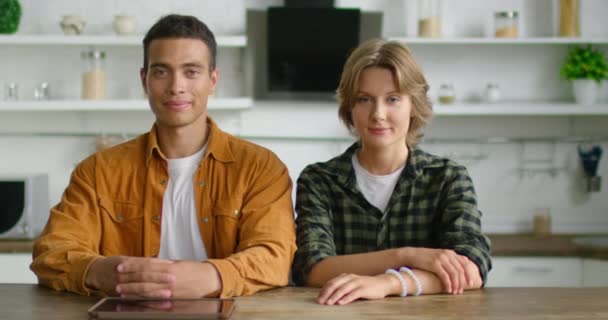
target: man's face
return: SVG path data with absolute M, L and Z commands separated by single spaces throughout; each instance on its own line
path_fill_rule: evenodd
M 195 125 L 204 125 L 206 120 L 208 96 L 214 92 L 218 76 L 217 70 L 209 71 L 210 53 L 206 44 L 200 40 L 184 38 L 177 38 L 173 39 L 155 39 L 150 43 L 148 51 L 148 70 L 141 69 L 140 74 L 144 90 L 148 97 L 150 106 L 156 117 L 158 128 L 174 130 Z

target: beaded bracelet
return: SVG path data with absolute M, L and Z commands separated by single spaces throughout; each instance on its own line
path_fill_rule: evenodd
M 397 271 L 393 269 L 387 269 L 385 272 L 385 274 L 389 274 L 394 275 L 398 279 L 401 284 L 402 288 L 402 293 L 399 295 L 402 297 L 406 297 L 407 295 L 407 284 L 405 280 L 401 274 Z
M 401 267 L 399 270 L 399 272 L 405 272 L 411 277 L 415 284 L 417 289 L 416 288 L 416 293 L 414 293 L 414 296 L 419 296 L 422 292 L 422 286 L 418 278 L 410 268 L 406 267 Z

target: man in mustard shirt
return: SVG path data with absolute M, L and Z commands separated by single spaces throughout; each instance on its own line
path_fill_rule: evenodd
M 90 156 L 79 164 L 75 170 L 59 204 L 53 207 L 46 227 L 34 246 L 32 269 L 42 284 L 57 290 L 65 290 L 86 295 L 93 293 L 124 296 L 163 297 L 240 296 L 287 284 L 289 271 L 295 249 L 295 231 L 291 195 L 291 184 L 286 167 L 271 151 L 234 137 L 222 131 L 207 114 L 208 97 L 213 93 L 218 79 L 215 38 L 205 24 L 191 16 L 170 15 L 162 18 L 149 30 L 144 39 L 144 62 L 140 74 L 143 87 L 156 120 L 150 132 L 128 142 Z

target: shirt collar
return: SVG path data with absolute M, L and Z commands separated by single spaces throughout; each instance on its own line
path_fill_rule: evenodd
M 229 140 L 229 135 L 220 129 L 212 118 L 208 116 L 206 121 L 209 128 L 208 132 L 209 138 L 206 154 L 221 162 L 234 162 L 234 155 L 230 147 Z M 157 126 L 155 122 L 150 131 L 146 151 L 146 165 L 149 165 L 149 162 L 155 152 L 161 158 L 165 159 L 160 149 L 158 142 Z
M 217 125 L 211 117 L 207 117 L 207 123 L 209 127 L 209 133 L 210 135 L 208 144 L 207 153 L 215 159 L 221 162 L 234 162 L 235 158 L 234 154 L 232 150 L 229 138 L 232 136 L 222 131 Z
M 342 184 L 356 183 L 354 170 L 352 164 L 352 157 L 356 151 L 360 148 L 360 142 L 358 141 L 350 146 L 345 152 L 329 161 L 326 167 L 328 174 L 335 176 L 338 182 Z M 421 175 L 422 175 L 425 168 L 438 166 L 442 165 L 438 162 L 429 154 L 416 147 L 409 149 L 408 161 L 400 177 L 410 180 L 414 180 Z

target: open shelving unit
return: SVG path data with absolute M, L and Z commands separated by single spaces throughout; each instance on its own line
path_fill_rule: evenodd
M 148 101 L 144 99 L 133 99 L 131 100 L 56 100 L 34 101 L 0 101 L 0 111 L 27 112 L 34 111 L 57 112 L 69 111 L 80 112 L 107 111 L 150 111 Z M 235 111 L 247 109 L 253 107 L 253 100 L 248 97 L 240 97 L 236 98 L 211 98 L 208 102 L 208 110 L 218 110 Z
M 0 35 L 0 45 L 84 45 L 107 46 L 142 46 L 143 35 L 118 36 L 114 35 L 63 35 L 59 34 L 39 35 Z M 244 35 L 233 35 L 227 36 L 221 35 L 216 37 L 216 42 L 219 47 L 246 47 L 248 38 Z
M 482 45 L 486 44 L 491 45 L 497 44 L 524 45 L 560 45 L 583 44 L 594 44 L 599 45 L 608 44 L 608 38 L 577 38 L 555 37 L 518 38 L 505 38 L 483 37 L 438 38 L 403 37 L 390 37 L 387 39 L 402 42 L 408 44 L 435 44 L 439 45 L 444 44 L 477 44 Z
M 600 104 L 591 106 L 581 106 L 575 103 L 555 102 L 533 102 L 519 101 L 517 102 L 485 103 L 458 103 L 451 105 L 441 105 L 439 104 L 434 106 L 434 111 L 437 116 L 604 116 L 608 115 L 608 105 L 604 104 Z
M 444 105 L 437 103 L 433 103 L 434 114 L 439 117 L 448 116 L 608 116 L 608 104 L 598 104 L 591 106 L 581 106 L 573 102 L 566 102 L 558 101 L 554 102 L 540 101 L 508 101 L 492 103 L 480 102 L 458 102 L 448 105 Z M 260 106 L 278 107 L 285 106 L 290 106 L 299 109 L 304 110 L 316 107 L 324 109 L 338 109 L 337 102 L 325 101 L 309 101 L 305 102 L 301 101 L 271 100 L 254 100 L 253 107 Z
M 149 111 L 149 105 L 146 99 L 84 100 L 73 99 L 69 100 L 44 100 L 40 101 L 32 100 L 6 101 L 0 100 L 0 111 L 23 112 L 33 111 L 56 112 L 93 112 L 116 111 Z M 35 34 L 17 34 L 15 35 L 0 35 L 0 46 L 106 46 L 136 48 L 142 46 L 143 35 L 120 36 L 116 35 L 91 35 Z M 253 107 L 253 99 L 249 97 L 218 97 L 209 99 L 208 110 L 217 110 L 236 111 Z M 247 47 L 247 37 L 243 35 L 218 35 L 216 39 L 218 47 L 243 48 Z

